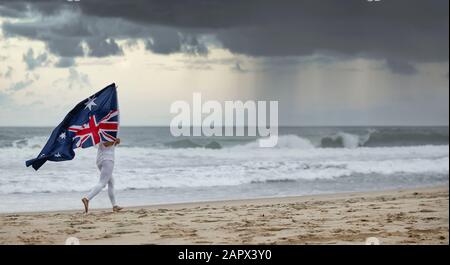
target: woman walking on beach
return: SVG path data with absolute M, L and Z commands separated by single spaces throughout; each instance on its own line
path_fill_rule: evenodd
M 103 142 L 99 143 L 98 147 L 97 158 L 97 166 L 100 171 L 100 179 L 97 185 L 91 190 L 89 194 L 81 199 L 84 205 L 85 213 L 88 213 L 89 207 L 89 203 L 102 189 L 108 185 L 108 195 L 110 200 L 113 207 L 112 209 L 114 213 L 123 209 L 116 204 L 114 189 L 114 181 L 112 173 L 114 166 L 114 153 L 116 145 L 120 144 L 120 139 L 118 138 L 113 142 Z

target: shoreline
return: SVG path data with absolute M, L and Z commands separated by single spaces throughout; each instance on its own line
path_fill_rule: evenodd
M 94 209 L 87 215 L 82 214 L 81 209 L 77 211 L 72 210 L 41 212 L 0 213 L 0 244 L 64 244 L 66 238 L 73 236 L 80 239 L 81 244 L 364 244 L 365 238 L 373 236 L 379 238 L 382 244 L 449 244 L 449 189 L 447 185 L 437 187 L 368 192 L 360 192 L 234 200 L 180 203 L 130 207 L 119 213 L 111 213 L 109 209 Z
M 351 197 L 361 195 L 368 196 L 377 194 L 378 195 L 387 194 L 395 192 L 402 192 L 424 190 L 429 190 L 445 188 L 445 185 L 436 185 L 432 186 L 428 186 L 412 188 L 399 188 L 383 190 L 360 191 L 344 192 L 334 192 L 305 195 L 270 196 L 265 197 L 247 198 L 239 199 L 212 200 L 166 203 L 145 204 L 141 205 L 127 206 L 123 207 L 129 210 L 134 210 L 144 208 L 152 209 L 155 208 L 174 208 L 191 207 L 201 205 L 219 205 L 226 204 L 230 205 L 234 204 L 238 205 L 244 203 L 256 203 L 260 202 L 263 203 L 268 200 L 276 200 L 280 202 L 289 202 L 292 200 L 313 200 L 316 198 L 325 197 L 329 198 L 347 196 Z M 0 217 L 7 215 L 25 215 L 42 214 L 49 213 L 47 214 L 64 213 L 77 213 L 84 211 L 80 196 L 79 209 L 44 210 L 32 211 L 22 211 L 0 212 Z M 96 212 L 110 211 L 110 207 L 98 207 L 94 208 L 90 208 L 89 213 Z M 100 196 L 106 196 L 104 193 Z

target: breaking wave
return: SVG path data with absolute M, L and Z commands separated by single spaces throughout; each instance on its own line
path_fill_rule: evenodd
M 449 145 L 448 129 L 435 131 L 431 130 L 416 130 L 410 131 L 403 129 L 366 129 L 368 130 L 358 132 L 338 131 L 333 133 L 312 135 L 286 134 L 279 135 L 276 148 L 281 149 L 291 149 L 330 148 L 344 148 L 373 147 L 415 146 L 426 145 Z M 234 138 L 216 137 L 212 138 L 204 137 L 186 137 L 181 139 L 167 138 L 161 139 L 153 139 L 149 144 L 144 141 L 134 142 L 124 139 L 122 147 L 139 147 L 179 149 L 201 148 L 210 149 L 235 148 L 259 148 L 259 143 L 257 138 Z M 18 139 L 11 136 L 0 135 L 0 148 L 14 148 L 21 149 L 25 148 L 38 149 L 43 147 L 47 141 L 47 137 L 41 136 L 23 137 Z
M 299 137 L 287 136 L 280 139 L 283 147 L 275 148 L 255 148 L 255 143 L 216 150 L 201 148 L 180 149 L 166 148 L 119 147 L 116 151 L 116 167 L 114 173 L 116 177 L 116 186 L 117 190 L 136 189 L 228 186 L 256 183 L 271 183 L 301 181 L 337 180 L 351 176 L 355 177 L 352 185 L 357 185 L 361 181 L 365 181 L 375 175 L 384 176 L 388 179 L 395 179 L 400 176 L 407 181 L 422 181 L 422 176 L 431 176 L 439 181 L 448 181 L 449 163 L 449 152 L 448 145 L 432 146 L 339 148 L 316 148 L 309 142 Z M 44 192 L 66 192 L 73 191 L 80 192 L 89 190 L 98 180 L 98 174 L 95 164 L 96 150 L 92 148 L 77 151 L 77 156 L 75 160 L 59 163 L 50 162 L 37 172 L 25 167 L 23 162 L 36 154 L 36 149 L 31 149 L 4 148 L 0 154 L 0 168 L 8 171 L 0 171 L 0 194 Z

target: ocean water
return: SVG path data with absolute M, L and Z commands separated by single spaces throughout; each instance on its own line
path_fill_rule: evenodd
M 128 206 L 218 200 L 320 194 L 341 192 L 381 190 L 442 185 L 449 185 L 449 127 L 280 127 L 278 146 L 271 148 L 259 148 L 256 137 L 172 137 L 168 127 L 122 127 L 120 134 L 123 143 L 116 149 L 115 177 L 118 203 Z M 75 160 L 62 162 L 48 162 L 38 171 L 25 167 L 25 161 L 35 157 L 46 142 L 53 128 L 0 127 L 0 212 L 82 209 L 80 199 L 98 180 L 98 172 L 95 165 L 96 149 L 92 148 L 77 150 Z M 106 194 L 102 192 L 92 202 L 93 208 L 110 207 Z

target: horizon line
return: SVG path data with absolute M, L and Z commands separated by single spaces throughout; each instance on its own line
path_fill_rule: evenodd
M 386 124 L 384 125 L 376 124 L 362 125 L 364 124 L 356 125 L 338 125 L 334 124 L 324 125 L 318 125 L 304 124 L 302 125 L 278 125 L 278 127 L 449 127 L 450 125 L 448 124 L 402 124 L 404 125 L 398 124 Z M 11 128 L 15 127 L 20 128 L 32 128 L 30 127 L 38 128 L 57 127 L 54 125 L 34 125 L 30 126 L 24 125 L 0 125 L 0 128 Z M 168 125 L 121 125 L 121 127 L 166 127 L 168 128 L 172 126 Z M 249 127 L 259 127 L 257 126 L 232 126 L 233 128 L 240 127 L 248 128 Z M 201 126 L 187 126 L 191 128 L 196 127 L 203 127 Z M 232 127 L 230 126 L 219 126 L 223 128 L 228 127 Z

